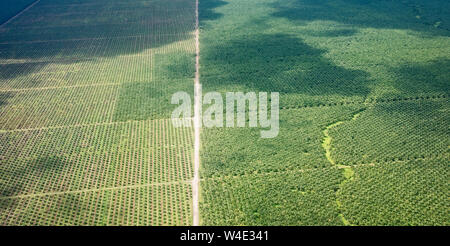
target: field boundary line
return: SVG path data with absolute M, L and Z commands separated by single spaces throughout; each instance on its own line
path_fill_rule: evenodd
M 88 14 L 93 15 L 99 14 L 94 11 L 90 10 L 85 11 L 64 12 L 57 14 L 49 14 L 45 16 L 50 18 L 57 17 L 62 17 L 72 15 Z M 125 10 L 116 9 L 112 10 L 108 10 L 111 11 L 107 13 L 110 15 L 114 15 L 120 13 L 135 13 L 135 10 Z M 154 8 L 150 7 L 142 7 L 141 5 L 140 10 L 151 10 Z M 178 11 L 178 9 L 176 8 L 166 8 L 167 11 Z M 183 10 L 190 9 L 188 8 L 183 8 Z M 43 6 L 47 7 L 50 5 L 45 5 Z M 108 16 L 107 14 L 103 14 L 104 16 Z M 100 6 L 102 6 L 101 3 Z M 194 9 L 193 6 L 192 9 Z
M 162 34 L 154 35 L 150 34 L 148 35 L 135 35 L 123 36 L 107 37 L 87 38 L 82 38 L 64 39 L 44 40 L 34 40 L 18 42 L 0 42 L 0 45 L 5 45 L 14 44 L 12 45 L 19 44 L 26 44 L 43 43 L 60 42 L 81 41 L 101 40 L 116 39 L 138 38 L 149 37 L 171 36 L 184 36 L 182 35 L 190 36 L 187 34 Z
M 94 123 L 80 124 L 68 125 L 58 126 L 54 126 L 35 128 L 25 128 L 19 129 L 5 130 L 1 130 L 0 128 L 0 134 L 5 133 L 23 132 L 32 131 L 50 130 L 55 129 L 62 129 L 73 128 L 82 127 L 101 126 L 114 125 L 127 124 L 131 124 L 141 122 L 152 121 L 150 122 L 157 121 L 172 120 L 168 118 L 162 118 L 160 119 L 152 119 L 138 120 L 122 121 L 110 122 Z M 183 120 L 192 120 L 192 118 L 183 118 Z
M 17 18 L 25 12 L 32 8 L 34 6 L 41 1 L 39 0 L 37 0 L 31 4 L 27 7 L 18 13 L 14 16 L 7 20 L 7 21 L 0 25 L 0 28 L 3 28 L 5 25 L 9 24 L 9 23 Z
M 127 189 L 131 189 L 147 187 L 158 186 L 182 184 L 188 184 L 191 182 L 188 180 L 183 180 L 181 181 L 175 181 L 165 182 L 153 183 L 138 185 L 121 186 L 113 187 L 109 187 L 93 189 L 75 190 L 71 191 L 51 192 L 28 194 L 12 196 L 8 196 L 0 197 L 0 200 L 14 199 L 23 198 L 29 198 L 45 196 L 59 195 L 70 194 L 74 194 L 91 192 L 104 191 L 114 190 Z
M 63 86 L 59 86 L 43 87 L 31 88 L 11 89 L 0 89 L 0 92 L 15 92 L 34 91 L 49 90 L 66 89 L 79 88 L 90 87 L 94 87 L 99 86 L 97 87 L 108 86 L 120 85 L 123 83 L 106 83 L 102 84 L 93 84 L 81 85 Z
M 193 226 L 199 226 L 200 221 L 199 208 L 200 177 L 199 175 L 200 163 L 200 144 L 201 116 L 201 101 L 202 93 L 200 81 L 200 66 L 199 62 L 200 60 L 199 29 L 199 0 L 196 0 L 195 14 L 196 18 L 195 23 L 195 36 L 196 58 L 195 69 L 196 67 L 194 82 L 194 176 L 192 181 L 193 207 Z
M 88 2 L 86 3 L 63 3 L 59 4 L 49 3 L 44 5 L 44 6 L 49 7 L 61 7 L 61 6 L 65 7 L 70 6 L 68 7 L 81 6 L 104 6 L 104 4 L 103 3 L 93 2 Z M 125 6 L 129 6 L 129 3 L 127 2 L 118 2 L 113 4 L 117 5 L 115 6 L 120 6 L 124 5 Z M 131 6 L 134 7 L 140 7 L 138 6 Z
M 104 61 L 110 59 L 106 57 L 92 56 L 88 56 L 90 57 L 80 58 L 81 57 L 75 58 L 64 59 L 58 58 L 35 59 L 29 60 L 24 59 L 4 58 L 0 60 L 0 65 L 23 64 L 33 64 L 38 63 L 51 64 L 60 63 L 73 62 L 77 62 Z M 126 55 L 119 56 L 117 57 L 126 58 L 124 57 L 131 58 L 139 58 L 146 57 L 149 55 L 143 54 L 130 54 Z M 74 72 L 79 71 L 81 70 L 76 70 L 72 71 L 67 71 L 70 72 Z M 47 72 L 50 73 L 62 73 L 60 72 Z M 38 74 L 43 73 L 47 73 L 45 72 L 38 72 Z M 86 70 L 89 71 L 91 70 Z
M 22 64 L 26 64 L 43 63 L 56 63 L 73 62 L 92 61 L 94 61 L 98 58 L 92 57 L 88 57 L 90 58 L 78 58 L 60 59 L 56 58 L 58 59 L 36 60 L 14 59 L 15 58 L 4 58 L 0 60 L 0 65 Z
M 403 164 L 410 161 L 416 161 L 420 160 L 424 161 L 431 160 L 436 158 L 440 158 L 449 157 L 449 153 L 445 153 L 441 154 L 437 154 L 431 155 L 424 157 L 414 157 L 408 158 L 404 157 L 401 159 L 396 157 L 395 160 L 389 161 L 385 161 L 362 163 L 349 165 L 345 166 L 337 164 L 337 165 L 318 168 L 293 169 L 282 169 L 274 171 L 262 171 L 258 173 L 246 173 L 239 175 L 228 175 L 212 177 L 207 177 L 200 180 L 202 181 L 214 180 L 233 179 L 244 178 L 250 176 L 260 176 L 264 177 L 264 176 L 280 174 L 295 173 L 300 173 L 314 171 L 321 171 L 330 169 L 336 169 L 355 168 L 368 166 L 369 167 L 374 167 L 385 164 Z
M 71 85 L 63 86 L 56 86 L 38 87 L 18 88 L 4 89 L 0 89 L 0 93 L 15 92 L 37 91 L 46 90 L 53 90 L 66 89 L 77 88 L 92 87 L 111 86 L 115 86 L 139 84 L 151 84 L 148 82 L 134 81 L 136 82 L 120 82 L 110 83 L 88 84 Z M 171 81 L 179 82 L 181 81 L 185 81 L 185 79 L 174 79 Z M 152 83 L 157 82 L 160 82 L 164 80 L 159 78 L 158 78 Z
M 91 25 L 86 24 L 82 24 L 64 25 L 51 25 L 43 26 L 29 27 L 25 24 L 21 24 L 14 27 L 15 28 L 3 28 L 3 32 L 6 29 L 6 30 L 19 29 L 26 29 L 30 30 L 31 29 L 35 30 L 53 28 L 63 28 L 84 27 L 88 27 L 86 26 L 94 27 L 98 26 L 115 25 L 113 26 L 121 25 L 128 26 L 132 24 L 146 24 L 153 23 L 150 21 L 131 21 L 129 22 L 118 22 L 114 23 L 110 22 L 109 23 L 89 24 Z M 166 22 L 158 22 L 161 23 L 168 23 Z M 171 34 L 174 35 L 178 35 L 176 34 Z
M 432 95 L 428 95 L 412 96 L 400 98 L 385 98 L 377 99 L 375 98 L 367 99 L 364 101 L 352 101 L 330 102 L 323 102 L 316 105 L 308 105 L 288 106 L 282 107 L 279 109 L 286 110 L 299 110 L 311 108 L 323 108 L 339 106 L 354 105 L 373 105 L 385 103 L 392 103 L 406 101 L 411 101 L 432 100 L 447 99 L 450 95 L 442 94 L 436 94 Z

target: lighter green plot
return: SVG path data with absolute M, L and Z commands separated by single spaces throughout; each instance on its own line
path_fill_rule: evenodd
M 192 219 L 191 210 L 191 187 L 187 184 L 172 184 L 168 185 L 161 185 L 91 191 L 50 195 L 8 199 L 0 198 L 0 225 L 47 226 L 89 225 L 106 226 L 137 226 L 141 225 L 168 226 L 176 226 L 189 225 Z
M 355 112 L 360 112 L 361 106 L 337 106 L 333 107 L 319 107 L 294 110 L 280 110 L 280 131 L 278 137 L 271 139 L 262 139 L 260 134 L 261 128 L 218 128 L 202 129 L 202 148 L 201 152 L 202 162 L 202 175 L 207 177 L 218 176 L 238 175 L 271 171 L 290 170 L 329 167 L 330 164 L 326 157 L 325 150 L 321 147 L 324 138 L 323 131 L 326 127 L 335 122 L 345 120 L 350 120 Z
M 352 121 L 348 121 L 335 128 L 330 129 L 329 132 L 333 139 L 333 148 L 330 153 L 338 164 L 349 165 L 353 164 L 392 161 L 428 157 L 432 157 L 444 153 L 448 153 L 450 131 L 447 129 L 450 122 L 448 98 L 442 98 L 433 100 L 401 101 L 386 103 L 380 103 L 370 106 L 356 119 Z
M 323 225 L 342 225 L 335 200 L 335 193 L 343 179 L 340 170 L 334 168 L 330 169 L 286 172 L 225 178 L 209 179 L 202 182 L 202 193 L 201 212 L 203 225 Z
M 338 194 L 338 198 L 341 203 L 341 208 L 346 219 L 354 225 L 394 225 L 398 226 L 439 225 L 449 225 L 449 207 L 448 198 L 449 186 L 448 182 L 449 176 L 448 168 L 449 156 L 446 156 L 430 159 L 380 164 L 373 166 L 363 166 L 354 168 L 354 177 L 343 185 Z

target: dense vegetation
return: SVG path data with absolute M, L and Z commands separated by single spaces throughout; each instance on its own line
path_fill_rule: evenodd
M 202 0 L 200 4 L 202 82 L 204 91 L 277 91 L 281 93 L 280 134 L 276 139 L 260 139 L 256 129 L 205 129 L 202 134 L 202 174 L 206 179 L 202 184 L 202 214 L 204 223 L 213 225 L 328 224 L 355 225 L 447 225 L 449 205 L 447 199 L 448 182 L 449 110 L 450 74 L 448 69 L 450 57 L 449 2 L 440 0 L 425 1 L 413 0 L 397 1 L 331 0 Z M 297 186 L 301 189 L 313 191 L 314 197 L 293 192 Z
M 276 173 L 254 174 L 245 176 L 210 179 L 202 183 L 204 190 L 202 209 L 204 213 L 202 218 L 204 224 L 209 225 L 295 225 L 339 225 L 341 222 L 338 217 L 339 212 L 336 206 L 335 193 L 343 179 L 338 169 L 320 169 L 302 172 L 297 171 Z
M 277 171 L 293 170 L 317 168 L 324 168 L 329 166 L 328 162 L 321 144 L 323 140 L 323 130 L 326 126 L 338 121 L 350 119 L 360 108 L 356 106 L 338 106 L 334 107 L 310 108 L 302 110 L 283 110 L 280 114 L 280 133 L 275 139 L 260 139 L 260 128 L 220 128 L 204 129 L 202 133 L 202 163 L 204 167 L 201 177 L 218 177 Z
M 341 202 L 345 218 L 355 225 L 449 225 L 448 202 L 448 179 L 449 175 L 448 164 L 448 154 L 438 158 L 426 158 L 422 160 L 416 160 L 401 162 L 380 164 L 375 166 L 363 166 L 355 168 L 354 179 L 343 186 L 338 198 Z
M 280 135 L 272 139 L 260 139 L 260 128 L 203 128 L 201 139 L 201 222 L 205 225 L 448 225 L 448 165 L 450 158 L 449 104 L 450 80 L 450 2 L 442 0 L 200 0 L 200 68 L 203 91 L 236 92 L 281 92 Z M 0 225 L 192 225 L 193 128 L 173 128 L 169 118 L 174 106 L 169 103 L 173 92 L 184 91 L 194 94 L 193 80 L 195 68 L 195 0 L 43 0 L 0 29 Z M 32 1 L 0 2 L 0 23 L 16 14 Z
M 393 161 L 433 157 L 441 155 L 446 152 L 450 143 L 450 139 L 442 136 L 450 136 L 450 131 L 447 124 L 450 122 L 450 109 L 447 99 L 431 99 L 429 100 L 405 101 L 400 101 L 385 103 L 379 103 L 363 112 L 356 120 L 343 123 L 339 127 L 331 129 L 330 133 L 334 138 L 332 154 L 339 164 L 349 164 L 389 162 Z

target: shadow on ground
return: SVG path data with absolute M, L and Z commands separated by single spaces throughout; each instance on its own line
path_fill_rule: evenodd
M 36 193 L 42 193 L 42 190 L 33 190 L 34 188 L 55 187 L 56 185 L 65 186 L 64 180 L 52 180 L 58 182 L 57 184 L 52 184 L 50 178 L 63 177 L 63 175 L 74 164 L 62 157 L 52 156 L 48 156 L 28 161 L 22 160 L 22 163 L 15 163 L 21 166 L 14 166 L 12 161 L 10 160 L 3 163 L 0 169 L 2 183 L 0 187 L 0 197 L 11 197 L 23 195 L 28 195 Z M 10 219 L 16 216 L 14 207 L 18 206 L 20 202 L 27 201 L 27 199 L 0 199 L 0 215 L 2 219 L 0 223 L 7 225 L 11 223 Z M 37 203 L 33 204 L 31 200 L 31 205 L 27 206 L 34 211 L 42 209 L 44 207 L 33 207 L 33 205 L 40 205 Z M 24 217 L 30 216 L 31 212 L 19 212 L 22 210 L 16 210 Z M 77 202 L 72 199 L 71 204 L 77 204 Z
M 228 3 L 222 0 L 210 0 L 208 1 L 199 1 L 199 19 L 201 19 L 201 21 L 215 20 L 220 18 L 224 15 L 223 14 L 216 12 L 215 9 L 219 7 L 223 6 L 227 4 Z M 200 25 L 203 23 L 199 23 Z
M 117 6 L 110 2 L 106 3 L 111 7 L 110 12 L 102 10 L 102 14 L 110 15 L 94 15 L 102 5 L 94 4 L 90 8 L 86 9 L 88 5 L 75 5 L 68 7 L 58 6 L 61 12 L 47 13 L 49 9 L 46 5 L 39 4 L 33 7 L 33 13 L 28 16 L 24 15 L 20 20 L 15 20 L 0 30 L 0 79 L 13 79 L 19 76 L 25 76 L 39 71 L 49 63 L 65 65 L 100 58 L 140 53 L 145 50 L 165 46 L 177 42 L 193 38 L 193 33 L 195 29 L 195 1 L 185 0 L 172 1 L 137 2 L 135 9 L 117 2 Z M 222 0 L 205 3 L 202 7 L 202 13 L 209 19 L 220 18 L 219 14 L 214 13 L 213 8 L 225 4 Z M 119 19 L 122 24 L 109 23 L 107 18 Z M 36 87 L 39 82 L 30 78 L 29 83 Z M 63 22 L 69 25 L 73 19 L 74 26 L 61 26 Z M 129 15 L 137 14 L 128 18 L 121 18 L 124 14 Z M 41 9 L 43 13 L 38 18 L 34 15 L 39 14 Z M 31 22 L 27 25 L 21 23 L 17 21 Z M 45 29 L 45 24 L 50 25 Z M 57 26 L 51 26 L 54 22 Z M 42 27 L 40 21 L 44 22 Z M 120 12 L 123 8 L 124 13 Z
M 270 5 L 275 9 L 273 16 L 284 18 L 294 21 L 298 24 L 306 24 L 309 22 L 318 20 L 331 21 L 358 27 L 402 29 L 418 31 L 432 35 L 450 36 L 450 22 L 450 2 L 443 0 L 432 0 L 428 1 L 410 0 L 397 1 L 383 0 L 376 1 L 364 0 L 286 0 L 276 2 Z
M 444 58 L 432 61 L 426 64 L 410 64 L 401 66 L 391 70 L 397 79 L 394 85 L 398 90 L 413 95 L 419 95 L 425 93 L 442 93 L 448 95 L 450 94 L 450 70 L 448 69 L 450 66 L 450 59 Z
M 8 103 L 8 99 L 12 97 L 14 93 L 10 92 L 0 92 L 0 108 Z
M 368 86 L 371 82 L 367 73 L 359 70 L 352 70 L 337 66 L 324 55 L 326 51 L 312 47 L 306 44 L 298 37 L 287 34 L 262 34 L 251 36 L 246 39 L 240 38 L 226 41 L 215 46 L 211 44 L 202 50 L 202 80 L 206 91 L 231 91 L 235 90 L 246 91 L 276 91 L 286 94 L 299 94 L 322 97 L 326 99 L 329 96 L 356 96 L 365 97 L 370 91 Z

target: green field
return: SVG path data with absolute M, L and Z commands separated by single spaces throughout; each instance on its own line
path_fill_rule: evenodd
M 188 225 L 192 223 L 192 199 L 190 181 L 192 177 L 193 130 L 189 128 L 174 128 L 169 117 L 175 105 L 170 104 L 171 94 L 181 90 L 193 92 L 195 3 L 189 0 L 157 1 L 43 0 L 0 29 L 0 224 L 5 225 Z
M 280 136 L 269 140 L 259 138 L 259 129 L 204 129 L 202 133 L 202 189 L 201 214 L 204 225 L 448 225 L 450 220 L 448 199 L 449 191 L 450 104 L 448 99 L 450 90 L 450 21 L 449 2 L 436 0 L 430 1 L 407 0 L 403 1 L 325 0 L 204 0 L 200 2 L 201 43 L 201 81 L 204 91 L 277 91 L 281 93 Z
M 442 0 L 199 0 L 200 52 L 200 81 L 204 92 L 280 92 L 280 132 L 276 138 L 262 139 L 259 128 L 202 128 L 200 140 L 200 225 L 449 225 L 450 101 L 450 2 Z M 175 105 L 170 104 L 174 92 L 184 91 L 194 96 L 196 8 L 196 0 L 42 0 L 0 28 L 0 225 L 192 225 L 194 220 L 193 191 L 195 135 L 192 127 L 174 128 L 170 118 Z M 0 3 L 0 23 L 4 23 L 34 1 L 18 1 L 4 9 Z

